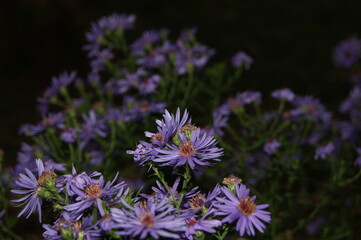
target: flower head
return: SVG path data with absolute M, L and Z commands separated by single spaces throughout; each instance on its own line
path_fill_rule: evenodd
M 169 166 L 176 167 L 181 166 L 187 164 L 193 169 L 197 166 L 208 166 L 212 164 L 208 161 L 220 161 L 218 158 L 224 154 L 221 148 L 216 147 L 216 141 L 213 137 L 206 134 L 200 135 L 200 129 L 198 128 L 192 132 L 189 139 L 182 133 L 178 133 L 179 139 L 180 141 L 178 145 L 168 145 L 168 148 L 160 149 L 156 149 L 159 153 L 153 161 L 156 162 L 161 163 L 161 166 Z
M 219 209 L 215 214 L 221 216 L 227 216 L 221 221 L 231 223 L 237 220 L 236 226 L 236 230 L 240 232 L 240 236 L 244 236 L 245 233 L 249 235 L 255 235 L 255 228 L 262 232 L 264 231 L 265 227 L 264 223 L 262 221 L 269 223 L 271 221 L 270 212 L 263 210 L 269 206 L 268 204 L 256 205 L 255 200 L 256 196 L 250 197 L 249 194 L 249 189 L 245 185 L 241 184 L 240 185 L 236 184 L 235 187 L 236 196 L 227 188 L 222 186 L 222 191 L 226 197 L 223 198 L 219 197 L 216 199 L 220 202 L 214 205 Z
M 353 64 L 355 64 L 360 57 L 361 51 L 361 40 L 355 37 L 353 37 L 340 42 L 339 45 L 335 48 L 334 52 L 333 59 L 336 66 L 344 68 L 351 68 Z
M 330 143 L 323 144 L 317 147 L 316 152 L 314 158 L 315 160 L 320 159 L 318 158 L 324 159 L 329 155 L 335 150 L 335 146 L 332 142 L 328 142 Z
M 24 202 L 20 205 L 25 205 L 25 206 L 18 216 L 26 215 L 27 219 L 34 211 L 38 210 L 39 218 L 39 222 L 41 222 L 41 211 L 42 199 L 40 195 L 45 189 L 44 188 L 47 181 L 55 178 L 55 173 L 51 171 L 44 171 L 44 165 L 41 159 L 36 159 L 38 178 L 36 178 L 34 174 L 28 169 L 25 169 L 27 175 L 20 173 L 19 179 L 14 183 L 18 186 L 26 189 L 15 189 L 11 190 L 12 193 L 19 194 L 27 194 L 21 198 L 16 200 L 11 200 L 14 202 Z
M 236 68 L 243 67 L 248 70 L 250 68 L 254 61 L 250 56 L 245 53 L 241 51 L 239 52 L 238 52 L 233 56 L 231 60 L 232 64 L 232 66 Z
M 296 95 L 288 88 L 282 88 L 284 89 L 279 89 L 272 92 L 271 95 L 273 98 L 281 100 L 285 100 L 291 102 L 294 100 Z
M 126 206 L 127 210 L 125 208 L 121 209 L 111 208 L 111 214 L 115 222 L 119 223 L 120 231 L 116 233 L 122 236 L 137 237 L 141 239 L 148 237 L 155 239 L 159 239 L 161 237 L 177 239 L 180 237 L 177 233 L 183 231 L 185 223 L 184 223 L 183 219 L 178 219 L 172 214 L 175 209 L 166 199 L 158 203 L 152 203 L 151 201 L 135 203 L 134 208 L 124 201 L 121 202 Z

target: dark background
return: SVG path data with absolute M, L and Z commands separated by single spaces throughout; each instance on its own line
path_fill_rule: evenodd
M 243 50 L 255 59 L 255 63 L 243 79 L 241 90 L 252 89 L 266 93 L 281 87 L 289 87 L 299 94 L 311 94 L 321 99 L 329 109 L 335 110 L 340 102 L 348 93 L 350 86 L 348 72 L 335 69 L 332 64 L 332 50 L 339 41 L 354 35 L 360 35 L 361 1 L 357 0 L 349 1 L 341 0 L 297 1 L 280 0 L 264 1 L 255 0 L 243 1 L 232 0 L 212 1 L 208 0 L 178 1 L 134 0 L 130 1 L 110 0 L 103 1 L 87 0 L 22 0 L 18 1 L 2 1 L 0 11 L 0 114 L 0 147 L 6 151 L 6 158 L 13 162 L 20 144 L 17 132 L 20 124 L 28 122 L 34 123 L 40 118 L 35 110 L 36 99 L 50 83 L 51 77 L 65 70 L 76 70 L 84 77 L 88 69 L 88 62 L 82 47 L 85 43 L 85 32 L 89 30 L 91 22 L 104 15 L 108 15 L 114 12 L 121 13 L 133 13 L 137 15 L 136 28 L 130 34 L 133 39 L 143 31 L 152 28 L 167 27 L 175 34 L 185 27 L 198 27 L 198 40 L 217 50 L 216 60 L 228 60 L 236 51 Z

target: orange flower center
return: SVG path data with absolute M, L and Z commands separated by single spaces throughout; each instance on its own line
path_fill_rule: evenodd
M 198 128 L 194 125 L 190 123 L 187 123 L 186 125 L 181 128 L 180 129 L 181 133 L 182 132 L 189 130 L 187 131 L 193 131 L 197 129 Z
M 40 186 L 44 186 L 45 182 L 49 179 L 55 179 L 57 175 L 54 172 L 50 171 L 43 171 L 41 175 L 38 180 L 38 183 Z
M 189 199 L 188 203 L 192 209 L 196 210 L 201 209 L 204 205 L 206 201 L 206 200 L 203 194 L 199 193 L 190 200 Z
M 164 141 L 164 137 L 159 133 L 157 133 L 150 138 L 153 140 L 157 140 L 155 141 L 163 142 Z
M 154 224 L 154 220 L 152 214 L 148 211 L 146 211 L 145 214 L 140 217 L 140 221 L 142 224 L 143 225 L 147 227 L 148 228 L 152 227 Z
M 190 141 L 185 141 L 181 143 L 179 147 L 179 152 L 182 156 L 187 157 L 188 157 L 192 156 L 195 152 L 196 151 L 194 147 L 192 142 Z
M 256 206 L 252 198 L 250 197 L 248 197 L 244 199 L 241 199 L 238 208 L 239 210 L 243 215 L 248 216 L 252 215 L 256 210 Z
M 88 198 L 92 198 L 92 197 L 96 198 L 100 196 L 102 192 L 102 190 L 98 184 L 93 184 L 89 185 L 89 186 L 85 188 L 85 192 Z
M 226 185 L 231 184 L 235 185 L 236 183 L 240 184 L 242 181 L 243 180 L 233 175 L 231 175 L 227 178 L 224 178 L 222 182 L 222 183 Z
M 190 218 L 192 219 L 187 219 L 186 222 L 187 225 L 190 226 L 191 226 L 197 223 L 197 220 L 194 218 Z

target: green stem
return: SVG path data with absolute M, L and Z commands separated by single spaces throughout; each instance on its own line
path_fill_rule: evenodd
M 193 71 L 189 71 L 188 74 L 188 83 L 184 96 L 181 106 L 183 107 L 181 108 L 185 108 L 185 107 L 191 94 L 192 89 L 194 81 Z

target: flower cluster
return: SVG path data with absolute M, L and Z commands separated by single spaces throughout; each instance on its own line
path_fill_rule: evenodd
M 162 120 L 157 120 L 157 133 L 146 132 L 146 136 L 150 138 L 150 142 L 140 142 L 135 151 L 127 151 L 134 156 L 134 160 L 141 165 L 158 163 L 162 166 L 166 166 L 177 167 L 187 165 L 193 170 L 197 168 L 212 165 L 211 161 L 219 161 L 219 157 L 223 154 L 223 150 L 216 146 L 216 140 L 210 135 L 201 132 L 199 128 L 192 124 L 187 112 L 186 109 L 182 117 L 181 115 L 179 107 L 175 115 L 171 114 L 167 111 L 165 113 Z
M 153 193 L 147 194 L 133 195 L 134 191 L 123 181 L 117 183 L 117 175 L 112 181 L 105 182 L 102 174 L 98 172 L 88 174 L 84 172 L 78 173 L 73 166 L 72 173 L 59 176 L 52 170 L 46 171 L 42 160 L 36 159 L 37 172 L 36 176 L 27 168 L 25 174 L 20 174 L 12 193 L 22 195 L 19 199 L 13 201 L 25 205 L 18 216 L 25 215 L 27 219 L 33 212 L 38 211 L 39 221 L 42 222 L 42 210 L 47 204 L 43 201 L 49 202 L 56 214 L 57 218 L 53 224 L 44 224 L 43 239 L 103 239 L 107 237 L 121 236 L 127 239 L 144 239 L 148 237 L 155 239 L 163 238 L 182 239 L 191 239 L 207 235 L 220 236 L 228 233 L 233 222 L 237 221 L 236 228 L 240 236 L 255 235 L 255 228 L 264 233 L 265 226 L 263 222 L 269 223 L 271 220 L 269 211 L 264 210 L 268 205 L 256 205 L 254 197 L 249 196 L 249 189 L 233 176 L 224 180 L 225 186 L 221 187 L 217 184 L 212 191 L 207 194 L 201 193 L 197 188 L 189 189 L 189 174 L 188 170 L 182 179 L 184 185 L 179 190 L 180 176 L 170 188 L 161 174 L 156 187 L 152 187 Z M 221 232 L 222 226 L 228 226 L 225 232 Z

